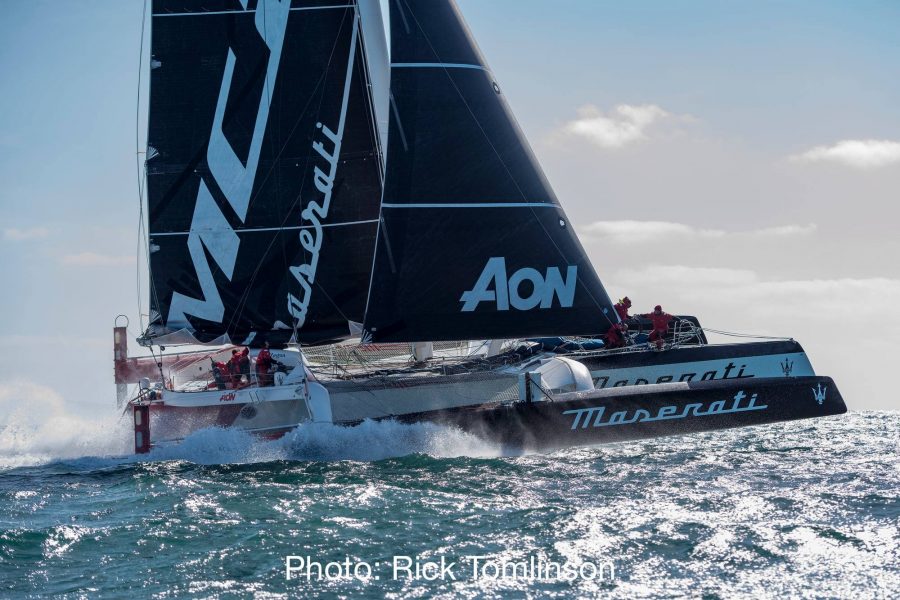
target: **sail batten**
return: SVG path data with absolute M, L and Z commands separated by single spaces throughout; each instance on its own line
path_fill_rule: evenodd
M 392 115 L 386 176 L 375 261 L 365 322 L 366 340 L 411 342 L 600 333 L 617 321 L 612 304 L 510 110 L 500 88 L 452 0 L 395 0 L 391 1 L 391 91 Z
M 382 203 L 382 208 L 395 209 L 412 209 L 457 208 L 467 209 L 480 208 L 520 208 L 524 207 L 547 208 L 559 208 L 557 205 L 546 202 L 478 202 L 465 203 L 402 203 L 398 204 L 386 203 Z
M 257 233 L 261 233 L 277 231 L 297 231 L 305 229 L 316 229 L 312 224 L 307 226 L 298 226 L 276 227 L 243 228 L 237 231 L 238 234 Z M 323 228 L 343 227 L 348 226 L 368 225 L 379 222 L 376 218 L 367 220 L 340 223 L 328 223 L 319 225 Z M 151 237 L 172 236 L 179 236 L 190 235 L 191 231 L 182 231 L 178 232 L 172 232 L 150 233 Z
M 475 64 L 448 63 L 420 62 L 416 63 L 410 62 L 406 63 L 391 63 L 391 68 L 430 68 L 447 69 L 452 68 L 481 70 L 485 71 L 489 69 L 483 65 Z
M 186 17 L 207 16 L 230 15 L 252 13 L 257 12 L 253 9 L 244 10 L 238 9 L 232 10 L 209 11 L 193 12 L 168 12 L 154 13 L 152 17 Z M 344 3 L 327 6 L 293 7 L 289 8 L 290 12 L 353 8 L 353 4 Z

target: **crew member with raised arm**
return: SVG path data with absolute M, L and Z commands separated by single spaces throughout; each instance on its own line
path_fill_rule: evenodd
M 650 319 L 653 327 L 648 340 L 651 343 L 655 343 L 657 349 L 662 350 L 666 334 L 670 323 L 675 317 L 663 311 L 660 305 L 656 305 L 653 312 L 639 315 L 641 317 Z

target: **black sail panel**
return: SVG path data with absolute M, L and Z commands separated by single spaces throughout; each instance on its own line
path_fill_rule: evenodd
M 286 342 L 317 343 L 349 337 L 348 321 L 362 321 L 374 252 L 382 174 L 357 12 L 353 2 L 316 0 L 157 0 L 153 2 L 151 83 L 147 165 L 152 317 L 148 333 L 158 344 L 185 341 Z
M 377 248 L 365 324 L 366 335 L 375 341 L 426 341 L 587 334 L 605 331 L 617 319 L 611 303 L 491 73 L 452 0 L 391 0 L 391 119 L 386 178 Z

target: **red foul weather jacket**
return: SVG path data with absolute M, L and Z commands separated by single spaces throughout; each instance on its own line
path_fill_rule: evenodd
M 653 330 L 665 332 L 668 328 L 669 324 L 675 317 L 665 312 L 658 314 L 654 312 L 640 315 L 642 317 L 649 318 L 653 325 Z
M 258 354 L 256 360 L 256 371 L 259 373 L 267 373 L 273 362 L 269 349 L 262 349 Z
M 620 319 L 620 320 L 624 321 L 630 319 L 630 315 L 628 313 L 629 308 L 624 305 L 625 304 L 619 303 L 615 303 L 614 307 Z

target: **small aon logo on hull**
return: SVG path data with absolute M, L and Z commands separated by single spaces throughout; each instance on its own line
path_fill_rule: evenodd
M 568 265 L 564 279 L 559 267 L 549 267 L 544 275 L 535 269 L 527 267 L 518 270 L 508 277 L 504 257 L 494 257 L 489 259 L 479 278 L 472 289 L 463 293 L 460 299 L 463 303 L 462 312 L 470 312 L 475 310 L 481 302 L 494 303 L 497 311 L 506 311 L 512 309 L 525 311 L 537 308 L 546 309 L 553 307 L 554 297 L 562 308 L 573 307 L 577 276 L 577 266 Z M 523 291 L 529 295 L 522 297 Z M 522 284 L 529 282 L 531 286 Z

